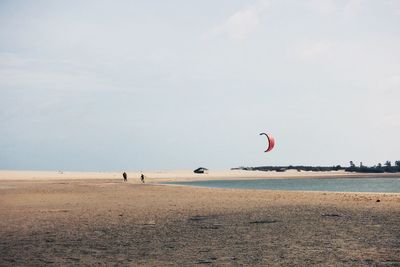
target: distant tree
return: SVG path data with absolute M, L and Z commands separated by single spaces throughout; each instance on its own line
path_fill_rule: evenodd
M 357 167 L 355 165 L 353 161 L 350 161 L 350 167 L 344 169 L 346 170 L 344 171 L 353 172 L 357 171 Z
M 360 162 L 360 168 L 364 167 L 362 162 Z
M 400 161 L 398 160 L 399 161 L 395 161 L 394 173 L 395 172 L 400 172 Z
M 332 168 L 337 171 L 337 170 L 341 170 L 343 168 L 339 165 L 337 165 Z
M 384 168 L 383 168 L 381 163 L 378 163 L 376 167 L 374 169 L 375 172 L 380 173 L 384 172 Z
M 385 164 L 386 167 L 391 167 L 391 162 L 390 161 L 386 161 Z

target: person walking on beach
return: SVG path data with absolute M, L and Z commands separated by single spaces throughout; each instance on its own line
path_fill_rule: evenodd
M 140 178 L 142 183 L 145 183 L 144 178 L 145 178 L 143 174 L 142 173 Z
M 123 174 L 124 183 L 125 182 L 127 182 L 127 175 L 125 171 Z

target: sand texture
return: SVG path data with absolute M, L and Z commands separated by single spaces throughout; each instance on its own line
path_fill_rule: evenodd
M 330 178 L 334 177 L 341 178 L 353 178 L 376 177 L 376 174 L 351 173 L 343 171 L 338 171 L 318 172 L 289 170 L 285 172 L 277 172 L 273 171 L 269 172 L 259 171 L 229 170 L 220 171 L 216 170 L 210 172 L 206 174 L 196 174 L 189 170 L 183 170 L 177 171 L 126 171 L 128 175 L 128 182 L 133 183 L 141 183 L 139 178 L 142 173 L 146 176 L 146 183 L 155 183 L 175 181 L 193 181 L 218 179 L 219 180 L 248 179 L 262 179 L 266 178 L 270 179 L 291 178 Z M 112 179 L 121 180 L 123 171 L 117 172 L 74 172 L 52 171 L 12 171 L 0 170 L 0 180 L 32 180 L 36 181 L 45 180 L 75 180 Z M 378 175 L 384 177 L 400 177 L 400 173 L 384 173 Z
M 333 193 L 193 188 L 152 184 L 139 184 L 138 179 L 127 183 L 122 182 L 122 178 L 116 179 L 27 179 L 4 179 L 0 179 L 0 266 L 53 266 L 68 265 L 133 266 L 375 266 L 400 266 L 400 194 Z

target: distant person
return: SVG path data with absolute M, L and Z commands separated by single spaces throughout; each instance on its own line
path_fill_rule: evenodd
M 140 178 L 142 183 L 145 183 L 144 178 L 145 178 L 143 174 L 142 173 Z
M 124 183 L 125 182 L 127 182 L 127 175 L 125 171 L 123 174 Z

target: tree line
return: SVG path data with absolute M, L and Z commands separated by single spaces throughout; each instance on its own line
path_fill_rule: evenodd
M 376 165 L 372 166 L 364 166 L 361 161 L 357 167 L 352 160 L 349 167 L 342 167 L 341 165 L 329 166 L 308 166 L 300 165 L 292 166 L 294 165 L 284 166 L 270 166 L 248 167 L 243 167 L 231 168 L 231 170 L 238 170 L 261 171 L 272 171 L 283 172 L 287 170 L 308 171 L 333 171 L 344 170 L 347 172 L 373 173 L 393 173 L 400 172 L 400 159 L 392 165 L 391 161 L 386 161 L 383 166 L 380 162 Z
M 396 160 L 393 166 L 391 162 L 392 161 L 386 161 L 384 165 L 383 166 L 380 162 L 376 165 L 372 166 L 365 166 L 361 161 L 359 165 L 360 166 L 356 166 L 353 161 L 350 161 L 350 167 L 344 169 L 349 172 L 374 173 L 393 173 L 400 172 L 400 160 L 397 161 Z

